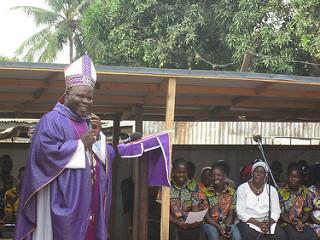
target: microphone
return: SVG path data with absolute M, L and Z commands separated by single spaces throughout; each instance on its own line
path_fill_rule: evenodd
M 258 143 L 261 143 L 262 139 L 262 136 L 260 135 L 253 135 L 253 140 Z
M 126 144 L 137 140 L 142 138 L 142 134 L 139 132 L 135 132 L 130 135 L 129 136 L 129 137 L 123 140 L 121 140 L 122 145 L 123 144 Z
M 88 128 L 88 129 L 92 129 L 91 116 L 91 114 L 88 114 L 85 119 L 86 119 L 87 124 Z

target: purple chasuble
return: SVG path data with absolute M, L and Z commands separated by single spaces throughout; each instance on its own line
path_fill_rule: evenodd
M 169 141 L 169 137 L 168 132 L 165 131 L 145 137 L 143 139 L 126 144 L 119 144 L 118 147 L 119 155 L 123 158 L 133 158 L 142 156 L 144 153 L 148 161 L 148 184 L 155 186 L 171 186 L 170 181 L 170 160 Z
M 90 212 L 92 208 L 92 196 L 91 169 L 88 158 L 84 169 L 68 169 L 66 167 L 76 150 L 81 133 L 87 130 L 86 121 L 72 112 L 62 104 L 58 103 L 53 110 L 42 117 L 37 125 L 32 141 L 28 160 L 25 169 L 18 215 L 16 223 L 14 240 L 32 239 L 32 233 L 37 227 L 37 193 L 50 183 L 50 203 L 53 235 L 51 239 L 58 240 L 85 240 L 90 220 Z M 108 157 L 108 174 L 106 174 L 104 165 L 97 161 L 97 170 L 99 177 L 97 200 L 98 207 L 96 221 L 96 240 L 107 240 L 107 233 L 108 217 L 111 201 L 111 169 L 114 152 L 111 146 L 107 145 L 106 150 Z

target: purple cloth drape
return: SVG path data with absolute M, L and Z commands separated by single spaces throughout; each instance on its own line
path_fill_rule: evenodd
M 91 170 L 88 160 L 84 169 L 67 169 L 65 168 L 77 148 L 79 133 L 72 122 L 74 121 L 78 127 L 87 129 L 86 121 L 73 113 L 62 104 L 58 103 L 54 109 L 42 117 L 37 126 L 33 137 L 28 161 L 25 169 L 18 215 L 16 225 L 14 239 L 18 240 L 25 239 L 32 239 L 32 233 L 37 226 L 37 200 L 37 192 L 49 184 L 50 184 L 51 198 L 50 202 L 51 208 L 51 214 L 54 240 L 84 240 L 88 225 L 91 202 L 91 193 L 92 189 L 91 178 Z M 111 201 L 111 169 L 114 152 L 111 146 L 108 145 L 106 149 L 108 155 L 109 163 L 108 175 L 106 177 L 105 168 L 99 161 L 97 161 L 99 173 L 99 212 L 97 228 L 97 239 L 102 240 L 107 240 L 107 233 L 108 217 Z
M 145 137 L 140 140 L 126 144 L 118 144 L 118 151 L 121 158 L 130 158 L 139 157 L 144 154 L 148 161 L 148 184 L 155 186 L 170 186 L 170 161 L 169 138 L 169 134 L 165 131 Z

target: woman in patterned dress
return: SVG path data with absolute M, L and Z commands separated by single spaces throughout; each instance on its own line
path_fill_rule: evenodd
M 236 203 L 236 192 L 234 188 L 226 183 L 225 179 L 226 177 L 226 171 L 224 167 L 220 164 L 215 164 L 213 165 L 211 170 L 213 183 L 212 185 L 207 187 L 207 191 L 205 193 L 209 208 L 205 218 L 207 223 L 202 226 L 209 240 L 219 240 L 221 236 L 227 239 L 237 240 L 241 240 L 241 236 L 239 230 L 234 224 L 235 209 Z
M 311 202 L 311 193 L 306 186 L 301 185 L 301 179 L 302 175 L 301 168 L 296 164 L 291 164 L 288 168 L 287 175 L 288 177 L 286 185 L 278 190 L 280 199 L 282 227 L 286 231 L 287 235 L 290 240 L 317 240 L 316 235 L 314 231 L 306 224 L 309 218 L 310 213 L 312 209 Z
M 312 195 L 312 204 L 313 210 L 311 214 L 310 215 L 311 223 L 310 227 L 316 232 L 318 239 L 320 239 L 320 173 L 320 163 L 317 163 L 313 168 L 313 181 L 314 185 L 310 186 L 309 189 L 311 191 Z
M 172 168 L 172 178 L 170 192 L 170 240 L 202 240 L 203 234 L 201 227 L 201 223 L 195 223 L 191 224 L 185 223 L 185 221 L 190 211 L 199 211 L 199 201 L 198 194 L 195 190 L 196 185 L 194 186 L 187 177 L 187 165 L 185 160 L 181 159 L 178 159 L 174 161 Z

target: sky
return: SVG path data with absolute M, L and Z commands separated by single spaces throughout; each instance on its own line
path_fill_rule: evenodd
M 17 6 L 33 6 L 37 7 L 46 8 L 47 6 L 43 0 L 0 0 L 0 28 L 2 32 L 0 39 L 0 56 L 13 57 L 15 50 L 19 47 L 22 42 L 33 34 L 40 30 L 34 25 L 32 17 L 28 17 L 23 11 L 19 10 L 11 10 L 12 7 Z M 67 50 L 59 54 L 59 55 L 55 61 L 55 63 L 69 63 Z

